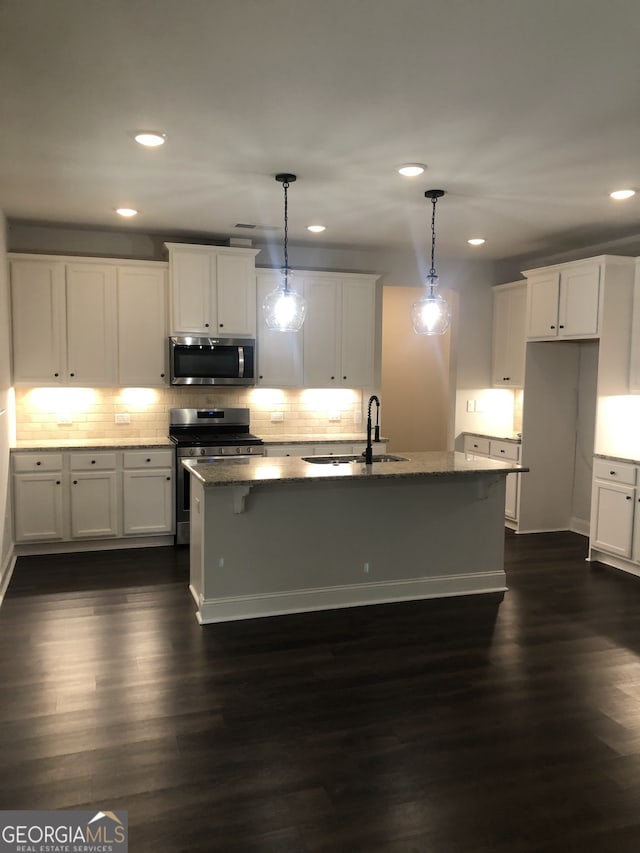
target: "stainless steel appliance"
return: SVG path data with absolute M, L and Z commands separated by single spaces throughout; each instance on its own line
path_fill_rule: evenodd
M 170 410 L 169 438 L 176 446 L 176 544 L 185 544 L 189 542 L 190 496 L 190 475 L 182 465 L 182 459 L 195 459 L 200 462 L 228 461 L 232 458 L 246 461 L 249 456 L 264 456 L 264 448 L 262 440 L 249 432 L 250 410 L 246 408 L 214 408 L 206 409 L 174 408 Z
M 221 338 L 182 336 L 170 336 L 169 344 L 170 381 L 172 385 L 255 385 L 255 340 L 248 338 Z

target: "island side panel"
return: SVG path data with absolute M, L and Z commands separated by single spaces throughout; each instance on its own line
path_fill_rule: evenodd
M 199 620 L 205 622 L 401 600 L 504 590 L 504 519 L 505 475 L 490 473 L 475 476 L 320 482 L 266 483 L 253 486 L 240 513 L 231 487 L 206 487 L 194 481 L 193 498 L 200 500 L 202 516 L 192 521 L 192 587 L 199 606 Z

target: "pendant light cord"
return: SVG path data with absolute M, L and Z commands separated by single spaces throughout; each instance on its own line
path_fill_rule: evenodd
M 288 194 L 289 182 L 283 182 L 284 194 L 284 289 L 285 293 L 289 291 L 288 282 L 289 275 L 288 252 Z
M 432 197 L 432 209 L 431 232 L 431 267 L 428 275 L 432 288 L 434 285 L 434 279 L 436 278 L 435 261 L 435 241 L 436 237 L 435 232 L 435 216 L 437 197 Z

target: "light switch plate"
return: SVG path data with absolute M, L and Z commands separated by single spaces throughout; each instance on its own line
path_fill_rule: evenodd
M 129 413 L 115 413 L 115 424 L 130 424 L 130 417 Z
M 282 412 L 271 412 L 271 422 L 276 423 L 280 423 L 284 421 L 284 413 Z

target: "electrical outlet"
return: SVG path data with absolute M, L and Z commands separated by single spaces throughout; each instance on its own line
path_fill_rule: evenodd
M 339 422 L 341 419 L 341 415 L 340 411 L 335 411 L 335 410 L 329 412 L 328 418 L 330 422 Z
M 60 425 L 68 425 L 72 423 L 71 415 L 63 413 L 59 413 L 57 416 L 57 423 Z
M 130 417 L 129 413 L 115 413 L 115 424 L 130 424 Z
M 284 413 L 282 412 L 271 412 L 270 418 L 272 423 L 280 423 L 284 421 Z

